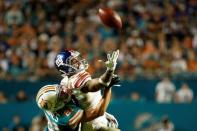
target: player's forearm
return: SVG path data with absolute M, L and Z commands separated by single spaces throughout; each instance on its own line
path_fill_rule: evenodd
M 99 114 L 97 115 L 103 115 L 106 111 L 108 106 L 111 99 L 111 88 L 105 88 L 102 100 L 101 105 L 101 107 L 99 107 Z
M 90 121 L 100 116 L 104 115 L 104 113 L 105 113 L 110 101 L 111 97 L 111 88 L 105 88 L 102 100 L 100 101 L 96 108 L 92 109 L 85 110 L 84 113 L 83 117 L 82 122 L 85 122 Z
M 101 88 L 108 87 L 109 83 L 110 84 L 114 71 L 112 70 L 108 70 L 101 76 L 99 77 L 101 78 L 96 78 L 88 81 L 84 86 L 82 89 L 83 92 L 95 92 L 101 89 Z
M 100 83 L 104 84 L 105 86 L 109 86 L 110 83 L 113 75 L 114 74 L 114 70 L 109 70 L 108 68 L 105 73 L 101 76 L 100 77 L 99 79 Z
M 91 109 L 93 108 L 86 110 L 84 110 L 83 116 L 81 122 L 87 122 L 92 120 L 100 116 L 99 114 L 99 110 L 100 109 L 96 108 Z M 101 107 L 101 103 L 102 105 L 101 101 L 97 106 L 97 107 Z

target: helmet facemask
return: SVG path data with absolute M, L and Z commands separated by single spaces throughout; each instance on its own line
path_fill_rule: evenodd
M 88 68 L 88 64 L 86 60 L 84 58 L 83 60 L 81 56 L 77 56 L 79 57 L 75 57 L 71 59 L 71 65 L 77 70 L 81 70 L 79 71 L 83 70 L 86 70 Z
M 81 54 L 76 55 L 78 56 L 72 56 L 67 60 L 69 61 L 66 61 L 68 67 L 69 65 L 68 69 L 69 73 L 65 73 L 68 75 L 72 75 L 77 73 L 83 70 L 86 70 L 88 67 L 88 62 L 79 55 Z
M 64 51 L 66 52 L 62 52 L 58 54 L 55 60 L 55 64 L 57 69 L 64 75 L 70 76 L 75 74 L 83 70 L 86 70 L 88 68 L 88 64 L 86 60 L 81 57 L 79 52 L 75 51 Z

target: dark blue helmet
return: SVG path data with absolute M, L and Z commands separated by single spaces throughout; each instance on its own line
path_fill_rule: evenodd
M 57 70 L 66 75 L 72 75 L 88 68 L 88 65 L 86 60 L 81 58 L 80 55 L 80 53 L 76 51 L 72 50 L 66 50 L 64 51 L 63 51 L 57 54 L 56 58 L 55 59 L 55 66 Z

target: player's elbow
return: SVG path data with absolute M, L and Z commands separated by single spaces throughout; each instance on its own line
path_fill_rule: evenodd
M 99 110 L 95 110 L 90 112 L 85 112 L 84 116 L 84 120 L 83 121 L 85 122 L 90 121 L 99 117 L 103 115 L 105 113 L 103 111 Z
M 101 109 L 97 109 L 95 112 L 96 117 L 99 117 L 104 115 L 105 111 L 106 110 L 104 110 L 100 108 Z
M 100 110 L 102 111 L 99 111 L 98 116 L 99 117 L 104 115 L 105 111 L 104 110 Z
M 92 120 L 104 115 L 104 112 L 100 111 L 96 112 L 93 112 L 95 113 L 91 115 L 90 120 Z
M 99 108 L 98 110 L 97 108 L 96 115 L 98 117 L 103 116 L 105 112 L 105 110 L 101 108 Z

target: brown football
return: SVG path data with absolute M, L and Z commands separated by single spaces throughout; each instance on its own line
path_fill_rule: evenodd
M 110 8 L 100 8 L 98 14 L 102 22 L 106 25 L 113 28 L 120 29 L 122 28 L 122 23 L 121 18 L 115 11 Z

